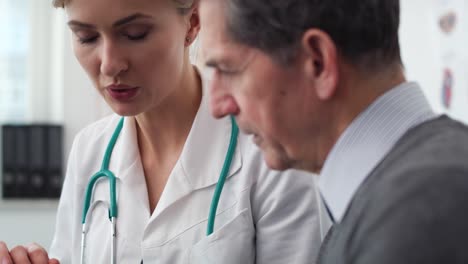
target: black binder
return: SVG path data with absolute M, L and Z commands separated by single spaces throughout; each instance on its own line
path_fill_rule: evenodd
M 14 197 L 16 193 L 15 190 L 15 171 L 17 166 L 16 163 L 16 155 L 15 132 L 15 128 L 12 126 L 3 126 L 2 131 L 2 160 L 3 158 L 2 189 L 3 197 Z
M 30 196 L 29 177 L 29 159 L 30 161 L 29 152 L 29 144 L 30 146 L 28 131 L 28 127 L 24 125 L 19 125 L 14 128 L 15 134 L 14 133 L 15 143 L 15 149 L 16 167 L 14 171 L 15 183 L 14 189 L 15 195 L 14 197 L 21 198 L 26 198 Z
M 48 136 L 47 141 L 48 145 L 47 152 L 47 168 L 46 175 L 47 183 L 46 196 L 52 198 L 56 198 L 60 197 L 63 180 L 63 128 L 60 126 L 49 126 L 47 136 Z
M 2 141 L 3 165 L 3 198 L 7 199 L 12 198 L 58 198 L 60 194 L 62 182 L 63 162 L 63 153 L 62 149 L 63 143 L 62 126 L 46 124 L 35 124 L 31 125 L 5 125 L 2 127 L 3 133 Z
M 46 135 L 47 131 L 47 126 L 37 125 L 31 125 L 29 128 L 29 137 L 30 141 L 29 146 L 30 156 L 28 172 L 28 190 L 25 190 L 24 197 L 44 197 L 46 190 L 46 173 L 47 165 L 46 161 L 47 157 L 46 155 L 47 147 L 46 149 L 47 139 Z

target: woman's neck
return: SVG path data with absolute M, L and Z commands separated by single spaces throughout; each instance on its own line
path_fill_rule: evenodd
M 202 93 L 201 82 L 200 78 L 195 68 L 189 64 L 183 78 L 181 79 L 180 86 L 176 88 L 174 93 L 169 96 L 162 105 L 155 109 L 136 116 L 136 123 L 139 147 L 142 158 L 158 163 L 165 163 L 167 159 L 173 160 L 175 155 L 178 158 L 187 138 L 200 105 Z

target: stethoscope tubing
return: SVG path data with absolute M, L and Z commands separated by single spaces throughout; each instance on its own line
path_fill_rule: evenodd
M 101 168 L 96 174 L 91 177 L 86 190 L 82 218 L 82 230 L 81 253 L 81 264 L 85 263 L 86 236 L 87 230 L 86 221 L 90 206 L 95 184 L 101 178 L 107 178 L 109 183 L 109 193 L 110 197 L 109 214 L 109 218 L 111 222 L 111 259 L 110 264 L 116 264 L 116 249 L 115 251 L 116 243 L 116 219 L 118 215 L 118 210 L 116 192 L 116 177 L 109 169 L 110 159 L 118 137 L 123 127 L 124 117 L 122 117 L 119 122 L 116 128 L 106 149 Z
M 234 157 L 234 151 L 237 145 L 237 139 L 239 130 L 237 125 L 233 116 L 231 116 L 231 136 L 229 145 L 221 172 L 213 196 L 209 213 L 207 224 L 207 233 L 206 231 L 207 237 L 213 233 L 215 221 L 216 213 L 222 191 L 229 171 L 231 166 L 233 155 Z
M 118 215 L 118 211 L 116 195 L 116 177 L 109 169 L 110 160 L 114 147 L 122 129 L 124 121 L 124 117 L 121 118 L 116 128 L 106 149 L 101 168 L 97 173 L 92 176 L 86 189 L 85 196 L 82 219 L 81 263 L 85 264 L 86 235 L 87 231 L 87 225 L 86 221 L 91 203 L 94 187 L 97 181 L 103 177 L 108 179 L 109 185 L 110 200 L 109 211 L 109 217 L 111 221 L 111 232 L 112 236 L 111 253 L 111 264 L 116 264 L 116 220 Z M 207 223 L 207 237 L 213 233 L 217 209 L 221 195 L 227 176 L 229 172 L 237 144 L 237 140 L 239 131 L 238 127 L 233 116 L 231 116 L 231 135 L 229 145 L 223 165 L 215 190 L 210 207 Z

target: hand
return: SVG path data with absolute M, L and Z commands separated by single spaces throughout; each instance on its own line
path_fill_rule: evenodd
M 26 246 L 17 246 L 10 251 L 5 243 L 0 241 L 0 264 L 60 264 L 57 259 L 49 259 L 47 251 L 42 247 L 37 244 L 33 243 Z

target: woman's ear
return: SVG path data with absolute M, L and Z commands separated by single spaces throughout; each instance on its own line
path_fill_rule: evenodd
M 328 34 L 318 29 L 310 29 L 303 33 L 301 41 L 302 51 L 304 52 L 305 58 L 304 70 L 314 85 L 315 92 L 319 99 L 324 100 L 330 99 L 335 93 L 337 86 L 339 74 L 337 56 L 337 49 L 335 44 Z
M 194 6 L 187 16 L 188 16 L 188 29 L 185 40 L 185 44 L 186 46 L 190 46 L 193 42 L 194 40 L 197 36 L 200 30 L 200 21 L 198 7 L 198 1 L 195 1 Z

